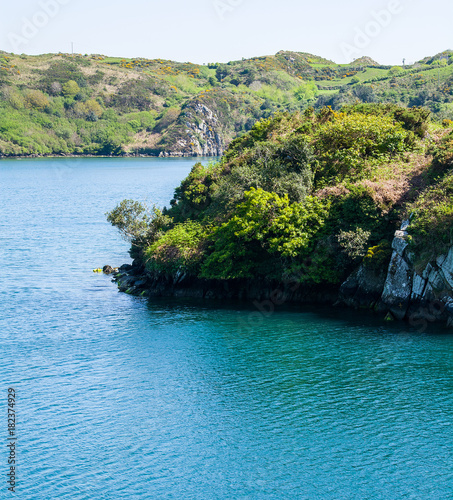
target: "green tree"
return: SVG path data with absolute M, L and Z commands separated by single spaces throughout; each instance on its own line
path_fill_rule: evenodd
M 74 107 L 74 111 L 76 115 L 87 118 L 87 119 L 91 118 L 91 121 L 95 121 L 102 116 L 103 110 L 99 103 L 95 100 L 91 99 L 84 102 L 77 102 Z
M 40 110 L 42 110 L 49 105 L 49 101 L 46 95 L 42 91 L 38 90 L 27 90 L 24 95 L 26 107 L 33 108 Z
M 1 89 L 2 93 L 2 97 L 14 108 L 18 110 L 23 109 L 25 104 L 24 99 L 20 92 L 16 88 L 6 86 Z
M 396 76 L 403 73 L 404 71 L 404 69 L 400 66 L 392 66 L 388 71 L 389 76 Z
M 302 101 L 307 101 L 315 98 L 318 93 L 318 88 L 314 82 L 305 82 L 294 90 L 294 94 L 297 100 Z
M 72 81 L 74 80 L 69 80 L 68 82 L 64 84 L 62 88 L 62 92 L 65 97 L 73 97 L 79 93 L 80 92 L 80 88 L 76 81 Z
M 133 200 L 125 199 L 111 211 L 106 213 L 107 219 L 112 225 L 118 229 L 122 237 L 128 241 L 136 245 L 148 245 L 156 241 L 171 224 L 172 219 L 164 214 L 155 206 L 151 209 L 146 206 L 148 205 Z
M 225 279 L 244 278 L 255 278 L 260 275 L 280 278 L 283 271 L 282 265 L 285 260 L 288 267 L 293 260 L 298 260 L 309 254 L 316 243 L 316 235 L 323 227 L 329 211 L 329 203 L 310 196 L 300 203 L 291 203 L 287 195 L 281 197 L 274 193 L 252 188 L 245 193 L 245 200 L 238 205 L 232 217 L 226 222 L 214 230 L 211 236 L 215 248 L 202 267 L 202 276 L 209 278 Z

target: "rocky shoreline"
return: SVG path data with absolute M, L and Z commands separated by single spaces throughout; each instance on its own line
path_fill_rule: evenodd
M 152 297 L 186 297 L 208 299 L 231 299 L 251 301 L 258 307 L 278 306 L 287 303 L 330 305 L 372 311 L 389 321 L 402 320 L 409 322 L 413 326 L 423 329 L 430 323 L 440 323 L 449 327 L 453 326 L 453 247 L 444 255 L 438 256 L 436 260 L 428 263 L 422 271 L 415 269 L 414 256 L 410 253 L 407 230 L 410 223 L 406 220 L 395 234 L 392 244 L 393 253 L 387 269 L 371 270 L 362 265 L 344 281 L 340 288 L 307 288 L 294 281 L 279 283 L 275 282 L 242 280 L 228 281 L 200 279 L 183 273 L 177 273 L 172 276 L 148 273 L 139 261 L 135 260 L 132 265 L 126 264 L 115 270 L 108 265 L 103 268 L 104 273 L 111 274 L 120 291 L 137 296 Z
M 330 304 L 336 301 L 337 295 L 336 290 L 316 289 L 308 290 L 296 282 L 289 281 L 281 283 L 266 281 L 233 280 L 228 281 L 201 279 L 181 273 L 171 276 L 160 274 L 150 274 L 136 261 L 131 265 L 126 264 L 120 267 L 117 272 L 112 272 L 113 280 L 117 285 L 120 291 L 133 295 L 151 297 L 186 297 L 206 299 L 231 299 L 253 301 L 263 301 L 268 300 L 277 305 L 285 303 L 309 303 Z

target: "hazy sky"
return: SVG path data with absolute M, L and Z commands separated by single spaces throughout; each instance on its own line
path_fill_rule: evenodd
M 377 0 L 313 0 L 309 1 L 279 0 L 170 0 L 164 1 L 146 0 L 21 0 L 16 3 L 3 1 L 0 19 L 0 49 L 11 52 L 33 54 L 71 51 L 71 41 L 77 53 L 95 53 L 128 57 L 160 58 L 199 63 L 210 62 L 223 62 L 260 55 L 273 54 L 280 50 L 310 52 L 343 63 L 366 54 L 383 64 L 400 64 L 403 58 L 411 62 L 453 47 L 453 2 L 449 0 Z

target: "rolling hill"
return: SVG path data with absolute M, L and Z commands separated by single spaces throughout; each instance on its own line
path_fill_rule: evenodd
M 308 53 L 281 51 L 274 55 L 229 62 L 200 65 L 156 59 L 129 59 L 92 55 L 49 54 L 34 56 L 12 54 L 0 51 L 0 156 L 45 155 L 107 155 L 220 156 L 233 139 L 251 129 L 254 123 L 279 111 L 302 111 L 310 107 L 319 108 L 327 106 L 337 109 L 346 104 L 380 102 L 392 103 L 404 106 L 424 106 L 431 110 L 434 119 L 448 120 L 453 118 L 453 51 L 448 51 L 426 58 L 411 66 L 397 67 L 380 65 L 367 56 L 344 66 Z

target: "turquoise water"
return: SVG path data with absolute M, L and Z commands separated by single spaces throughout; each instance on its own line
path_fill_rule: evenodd
M 0 434 L 2 438 L 0 498 L 12 497 L 7 490 L 6 406 L 7 388 L 14 387 L 17 394 L 17 498 L 24 499 L 406 499 L 453 499 L 453 334 L 437 329 L 421 332 L 399 325 L 383 325 L 366 316 L 332 310 L 318 311 L 285 306 L 270 315 L 260 316 L 254 307 L 235 304 L 173 300 L 144 300 L 119 293 L 107 277 L 92 273 L 93 268 L 129 262 L 127 245 L 105 221 L 104 213 L 124 198 L 144 199 L 162 205 L 171 198 L 173 189 L 188 172 L 194 160 L 180 159 L 0 160 L 1 309 L 0 324 Z

